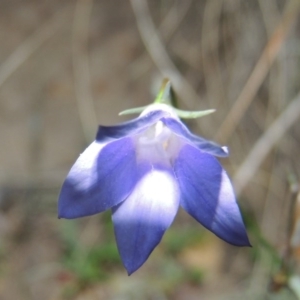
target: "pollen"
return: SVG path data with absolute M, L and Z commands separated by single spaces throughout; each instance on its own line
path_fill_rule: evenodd
M 169 144 L 168 141 L 164 141 L 162 145 L 164 150 L 167 150 L 168 144 Z

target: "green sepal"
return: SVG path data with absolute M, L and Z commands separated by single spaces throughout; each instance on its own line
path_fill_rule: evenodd
M 178 116 L 179 118 L 186 119 L 192 119 L 202 117 L 212 113 L 216 111 L 213 109 L 202 111 L 186 111 L 178 109 L 176 104 L 177 100 L 174 92 L 172 88 L 171 81 L 167 78 L 165 78 L 162 83 L 160 90 L 154 102 L 155 103 L 161 103 L 166 104 L 172 106 L 173 109 Z
M 179 118 L 186 119 L 190 119 L 199 118 L 210 114 L 215 112 L 217 110 L 213 109 L 206 110 L 200 111 L 186 111 L 174 108 L 172 109 L 175 111 Z
M 139 114 L 145 110 L 148 106 L 142 106 L 144 107 L 139 107 L 125 110 L 119 113 L 119 115 L 137 114 Z
M 176 96 L 172 88 L 172 87 L 171 83 L 169 79 L 165 78 L 162 83 L 161 87 L 155 99 L 154 104 L 165 104 L 171 106 L 172 108 L 179 118 L 186 119 L 193 119 L 202 117 L 210 114 L 216 111 L 214 110 L 216 109 L 212 109 L 201 111 L 187 111 L 181 110 L 176 108 Z M 119 115 L 135 114 L 139 114 L 143 112 L 149 105 L 141 107 L 139 107 L 125 110 L 119 113 Z

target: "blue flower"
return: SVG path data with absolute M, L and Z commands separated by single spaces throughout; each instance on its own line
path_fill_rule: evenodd
M 100 126 L 95 140 L 80 156 L 71 169 L 62 187 L 58 204 L 59 218 L 71 219 L 99 213 L 112 208 L 112 217 L 117 245 L 123 263 L 129 274 L 137 270 L 147 259 L 153 250 L 161 240 L 164 233 L 172 223 L 180 206 L 201 224 L 226 242 L 238 246 L 250 246 L 245 227 L 235 197 L 231 183 L 226 172 L 219 163 L 215 156 L 224 157 L 228 155 L 227 148 L 192 134 L 180 120 L 172 108 L 165 104 L 152 104 L 138 118 L 112 127 Z

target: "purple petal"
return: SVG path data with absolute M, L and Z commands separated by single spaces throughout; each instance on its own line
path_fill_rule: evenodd
M 125 138 L 109 143 L 100 143 L 94 142 L 82 153 L 73 166 L 68 175 L 62 187 L 58 204 L 59 218 L 69 218 L 69 219 L 96 214 L 112 207 L 123 201 L 133 189 L 137 181 L 136 155 L 133 141 L 129 138 Z
M 183 147 L 176 160 L 174 166 L 181 192 L 181 205 L 185 210 L 205 227 L 210 230 L 222 239 L 234 245 L 241 246 L 248 246 L 250 245 L 242 218 L 236 201 L 231 183 L 226 173 L 216 159 L 207 153 L 203 153 L 190 145 L 187 144 Z
M 143 264 L 160 241 L 165 231 L 171 224 L 177 212 L 179 204 L 179 192 L 177 183 L 171 170 L 162 169 L 149 164 L 140 168 L 140 173 L 144 175 L 130 196 L 122 203 L 113 209 L 113 218 L 115 233 L 118 249 L 124 265 L 129 275 L 135 271 Z
M 228 151 L 226 147 L 222 147 L 217 144 L 213 142 L 197 136 L 191 133 L 185 125 L 181 122 L 173 118 L 164 117 L 161 121 L 175 133 L 179 135 L 180 136 L 185 138 L 191 142 L 199 149 L 204 152 L 206 152 L 215 156 L 223 157 L 227 157 L 228 155 Z
M 158 121 L 159 119 L 168 114 L 168 112 L 161 110 L 155 110 L 151 111 L 144 116 L 113 126 L 99 126 L 96 138 L 97 142 L 104 142 L 109 141 L 112 139 L 118 139 L 127 136 L 139 133 L 146 129 L 150 126 Z

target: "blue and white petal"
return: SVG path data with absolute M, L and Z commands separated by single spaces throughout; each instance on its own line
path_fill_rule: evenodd
M 164 233 L 172 223 L 178 209 L 180 196 L 178 186 L 172 170 L 154 166 L 149 163 L 145 163 L 139 167 L 142 178 L 139 182 L 130 196 L 118 206 L 113 208 L 113 221 L 118 249 L 124 265 L 129 275 L 138 269 L 147 259 L 153 250 L 161 240 Z
M 181 192 L 181 205 L 185 210 L 205 227 L 210 230 L 222 239 L 231 244 L 239 246 L 248 246 L 250 245 L 242 218 L 235 197 L 231 183 L 225 171 L 214 157 L 195 148 L 188 144 L 182 147 L 174 165 L 175 171 L 179 184 Z
M 138 180 L 137 176 L 136 155 L 134 141 L 129 137 L 107 143 L 103 143 L 93 142 L 79 157 L 71 169 L 62 187 L 59 198 L 58 207 L 58 212 L 59 218 L 74 218 L 91 215 L 104 211 L 122 202 L 130 194 Z
M 166 110 L 148 110 L 139 117 L 134 119 L 117 125 L 111 126 L 99 126 L 99 128 L 95 139 L 99 142 L 107 142 L 112 140 L 134 135 L 142 132 L 165 116 L 169 114 Z
M 227 157 L 228 155 L 228 151 L 227 147 L 222 147 L 214 142 L 205 139 L 197 136 L 191 133 L 187 127 L 179 120 L 175 118 L 165 117 L 164 116 L 161 120 L 168 128 L 179 136 L 184 138 L 193 144 L 199 149 L 212 155 L 222 157 Z

